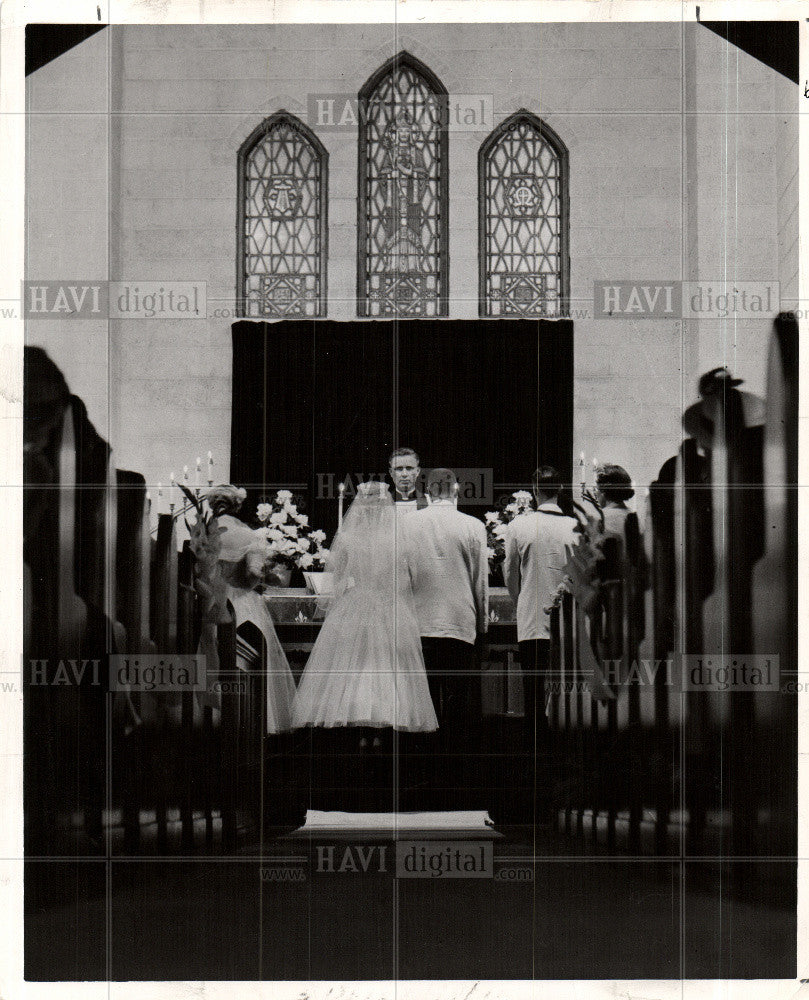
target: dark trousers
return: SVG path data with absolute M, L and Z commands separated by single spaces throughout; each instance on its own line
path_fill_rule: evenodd
M 546 700 L 545 679 L 549 665 L 550 639 L 521 640 L 518 645 L 523 681 L 525 718 L 531 729 L 536 728 L 538 734 L 545 734 L 548 728 L 545 707 Z
M 440 729 L 431 739 L 433 751 L 430 783 L 433 789 L 432 808 L 460 808 L 471 807 L 467 801 L 468 769 L 469 754 L 474 752 L 475 739 L 480 727 L 479 689 L 480 685 L 475 646 L 457 639 L 433 637 L 422 637 L 422 647 L 430 690 Z
M 518 821 L 536 822 L 543 816 L 547 818 L 556 777 L 552 763 L 551 733 L 545 710 L 546 698 L 545 680 L 549 666 L 550 639 L 536 639 L 518 642 L 519 655 L 522 672 L 524 698 L 526 750 L 527 755 L 525 776 L 530 784 L 525 788 L 523 801 L 519 804 L 514 818 Z
M 450 730 L 475 724 L 476 720 L 470 719 L 470 712 L 474 711 L 473 700 L 474 681 L 479 679 L 476 672 L 475 645 L 451 638 L 422 637 L 422 647 L 430 690 L 440 729 Z

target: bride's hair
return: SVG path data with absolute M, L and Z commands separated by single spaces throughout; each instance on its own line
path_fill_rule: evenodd
M 389 489 L 383 481 L 369 481 L 359 485 L 356 496 L 345 516 L 332 545 L 327 567 L 334 575 L 335 593 L 340 594 L 353 576 L 355 568 L 363 566 L 362 575 L 380 573 L 383 578 L 390 575 L 390 562 L 396 552 L 395 521 L 395 506 Z
M 356 497 L 354 503 L 359 501 L 364 505 L 384 505 L 392 502 L 392 499 L 389 488 L 383 481 L 368 480 L 359 484 Z

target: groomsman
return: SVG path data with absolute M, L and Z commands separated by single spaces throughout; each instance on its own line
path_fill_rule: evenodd
M 394 485 L 394 500 L 396 505 L 397 513 L 409 512 L 423 509 L 428 506 L 428 500 L 418 488 L 417 484 L 421 473 L 418 454 L 412 449 L 403 447 L 393 451 L 389 460 L 389 473 Z
M 515 517 L 508 525 L 504 536 L 505 546 L 504 574 L 505 582 L 516 608 L 519 654 L 523 675 L 526 720 L 543 750 L 547 741 L 544 678 L 548 667 L 550 651 L 549 613 L 545 611 L 563 578 L 567 558 L 565 548 L 575 543 L 576 518 L 566 516 L 559 507 L 558 500 L 561 485 L 559 473 L 553 467 L 543 466 L 535 471 L 533 485 L 538 509 Z
M 461 760 L 462 751 L 471 749 L 469 737 L 479 727 L 477 687 L 479 680 L 475 645 L 488 630 L 488 564 L 486 532 L 482 521 L 457 511 L 455 493 L 457 478 L 450 469 L 436 469 L 429 474 L 426 488 L 432 503 L 402 521 L 429 685 L 439 723 L 439 743 L 444 761 Z M 441 783 L 462 784 L 461 767 L 456 767 L 453 774 L 445 767 Z

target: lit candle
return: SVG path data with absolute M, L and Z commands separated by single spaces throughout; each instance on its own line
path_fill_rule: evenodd
M 208 484 L 210 488 L 213 484 L 213 462 L 212 453 L 209 449 L 207 456 L 208 480 Z
M 175 476 L 172 470 L 171 474 L 170 501 L 170 511 L 173 513 L 177 498 L 177 489 Z
M 459 499 L 459 485 L 456 481 L 453 486 L 453 498 L 455 506 L 457 507 Z
M 158 482 L 157 487 L 157 513 L 160 514 L 160 509 L 162 505 L 162 483 Z M 150 499 L 150 495 L 148 493 L 146 497 Z
M 201 467 L 201 457 L 197 457 L 196 461 L 195 478 L 195 487 L 198 493 L 200 487 Z
M 580 454 L 579 468 L 580 474 L 581 493 L 584 494 L 586 490 L 586 474 L 585 455 L 583 451 Z
M 343 514 L 345 484 L 341 482 L 338 488 L 338 531 L 342 524 Z

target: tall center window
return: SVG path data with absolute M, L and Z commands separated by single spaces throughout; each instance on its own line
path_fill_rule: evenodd
M 380 68 L 360 91 L 358 234 L 358 315 L 373 317 L 443 316 L 447 314 L 448 253 L 448 148 L 446 122 L 447 90 L 429 69 L 404 51 Z
M 246 140 L 239 153 L 239 234 L 237 288 L 240 314 L 246 317 L 317 317 L 326 315 L 327 153 L 313 132 L 297 118 L 284 111 L 265 119 Z
M 566 147 L 552 129 L 530 112 L 521 109 L 498 126 L 482 144 L 479 159 L 480 263 L 480 315 L 486 317 L 553 317 L 566 314 L 569 294 L 568 209 L 568 164 Z

